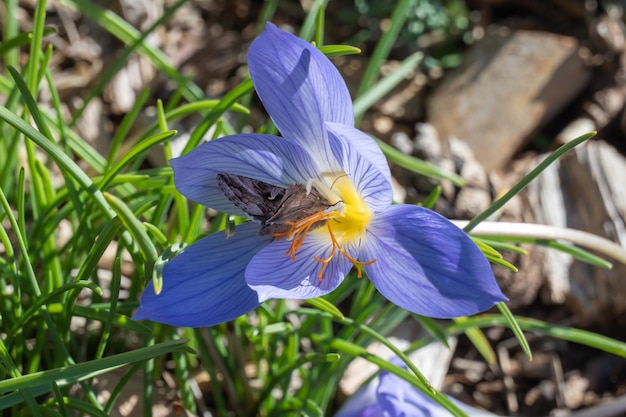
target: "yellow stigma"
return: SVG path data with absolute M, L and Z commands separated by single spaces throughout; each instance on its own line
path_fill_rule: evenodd
M 371 219 L 372 214 L 347 175 L 343 174 L 334 178 L 327 190 L 320 190 L 337 209 L 331 212 L 331 216 L 328 223 L 334 237 L 340 244 L 359 240 L 365 231 L 365 229 Z M 315 230 L 319 233 L 324 233 L 324 228 Z
M 350 180 L 349 176 L 344 173 L 334 173 L 325 177 L 325 182 L 317 180 L 312 183 L 317 189 L 332 204 L 329 208 L 321 212 L 314 214 L 296 222 L 286 222 L 290 227 L 288 232 L 275 234 L 276 239 L 285 237 L 291 241 L 290 249 L 286 253 L 295 261 L 297 252 L 303 243 L 307 233 L 311 233 L 327 237 L 331 248 L 330 254 L 325 258 L 313 257 L 316 261 L 322 264 L 318 277 L 321 281 L 325 269 L 337 253 L 347 258 L 357 269 L 357 277 L 362 278 L 362 266 L 374 263 L 376 259 L 365 262 L 359 261 L 344 249 L 344 245 L 351 242 L 359 241 L 365 232 L 372 215 L 369 209 Z M 312 227 L 322 221 L 327 221 L 324 226 L 313 228 Z

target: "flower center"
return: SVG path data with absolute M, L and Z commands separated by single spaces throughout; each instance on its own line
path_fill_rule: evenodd
M 287 254 L 295 261 L 297 253 L 300 249 L 308 232 L 327 238 L 331 247 L 330 254 L 324 258 L 314 256 L 314 260 L 322 264 L 318 277 L 321 280 L 328 265 L 337 254 L 341 254 L 346 258 L 356 267 L 358 279 L 362 277 L 362 266 L 374 263 L 376 259 L 364 262 L 358 260 L 347 252 L 344 248 L 345 244 L 357 241 L 361 239 L 372 216 L 371 212 L 346 174 L 333 173 L 326 178 L 326 182 L 317 180 L 312 183 L 317 189 L 332 205 L 326 209 L 295 222 L 285 222 L 291 228 L 286 232 L 273 234 L 278 239 L 285 237 L 292 242 Z M 327 223 L 323 226 L 319 226 L 322 221 Z

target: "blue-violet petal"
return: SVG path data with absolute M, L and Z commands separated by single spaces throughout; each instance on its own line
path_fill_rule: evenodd
M 295 183 L 306 183 L 307 179 L 317 176 L 317 168 L 305 149 L 297 144 L 275 136 L 256 134 L 237 134 L 207 142 L 185 155 L 170 160 L 174 173 L 175 184 L 178 190 L 189 199 L 216 210 L 238 215 L 245 215 L 242 211 L 234 206 L 226 197 L 218 186 L 215 178 L 218 173 L 226 173 L 244 176 L 274 185 L 286 188 Z
M 347 87 L 337 69 L 326 56 L 311 44 L 280 29 L 268 22 L 264 31 L 251 45 L 248 57 L 249 71 L 257 92 L 267 111 L 284 137 L 298 142 L 307 148 L 319 163 L 333 163 L 328 147 L 324 124 L 325 120 L 353 126 L 354 118 L 352 103 Z M 329 165 L 322 168 L 327 171 Z
M 245 274 L 248 285 L 258 293 L 260 302 L 271 298 L 304 299 L 319 297 L 326 294 L 337 288 L 351 268 L 351 263 L 338 252 L 324 271 L 322 279 L 319 278 L 319 273 L 323 265 L 314 259 L 314 255 L 320 259 L 324 259 L 330 255 L 331 246 L 327 236 L 313 232 L 309 232 L 296 255 L 295 261 L 290 257 L 289 252 L 292 242 L 285 239 L 273 242 L 262 250 L 251 260 Z
M 214 325 L 234 319 L 254 309 L 260 305 L 257 294 L 247 286 L 244 277 L 245 268 L 251 258 L 268 243 L 270 239 L 257 236 L 258 225 L 246 223 L 236 227 L 234 236 L 227 238 L 224 233 L 220 232 L 205 237 L 184 250 L 165 266 L 163 274 L 163 287 L 160 294 L 156 296 L 151 282 L 146 286 L 140 302 L 140 306 L 133 318 L 137 320 L 146 319 L 176 326 L 197 327 Z
M 491 307 L 498 302 L 507 300 L 498 287 L 489 263 L 477 246 L 465 233 L 439 214 L 421 207 L 409 205 L 396 205 L 372 219 L 360 255 L 362 259 L 378 259 L 375 263 L 364 267 L 374 286 L 388 299 L 404 309 L 422 315 L 437 318 L 451 318 L 478 313 Z
M 329 134 L 329 140 L 333 153 L 341 165 L 343 170 L 351 179 L 361 197 L 369 208 L 375 213 L 386 210 L 392 202 L 391 176 L 388 164 L 380 148 L 373 139 L 358 129 L 348 126 L 335 123 L 326 123 Z

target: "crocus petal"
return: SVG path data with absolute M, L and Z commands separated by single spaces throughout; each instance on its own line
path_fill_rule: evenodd
M 381 377 L 377 392 L 378 405 L 384 412 L 384 417 L 411 417 L 415 416 L 424 417 L 448 417 L 452 414 L 407 381 L 389 372 L 383 372 Z
M 333 153 L 341 165 L 344 171 L 349 175 L 359 194 L 372 211 L 377 212 L 386 210 L 392 202 L 391 176 L 388 164 L 381 150 L 373 139 L 358 129 L 348 126 L 335 123 L 326 123 L 329 134 L 329 139 Z
M 188 247 L 165 266 L 163 274 L 163 288 L 159 295 L 155 295 L 151 281 L 147 286 L 142 296 L 139 308 L 133 318 L 137 320 L 146 319 L 176 326 L 197 327 L 214 325 L 234 319 L 256 308 L 260 303 L 256 293 L 247 286 L 244 277 L 245 268 L 251 258 L 268 243 L 269 239 L 257 236 L 258 226 L 251 223 L 245 223 L 235 228 L 234 237 L 227 238 L 224 233 L 212 234 Z
M 384 417 L 448 417 L 452 414 L 425 394 L 406 380 L 394 374 L 387 371 L 382 371 L 377 389 L 378 406 L 385 412 Z M 449 399 L 468 415 L 476 417 L 480 416 L 487 417 L 487 416 L 496 417 L 488 413 L 485 414 L 480 410 L 470 407 L 452 398 Z M 407 370 L 407 365 L 395 357 L 391 362 L 402 367 Z
M 427 395 L 404 379 L 388 371 L 382 371 L 380 377 L 372 380 L 363 386 L 344 403 L 341 408 L 334 417 L 449 417 L 451 414 Z M 448 396 L 449 400 L 469 416 L 476 417 L 498 417 L 493 414 L 470 406 Z M 408 369 L 405 363 L 395 357 L 389 362 L 404 369 Z
M 248 177 L 274 185 L 288 188 L 290 184 L 300 183 L 305 184 L 307 180 L 318 176 L 317 167 L 303 147 L 275 136 L 256 134 L 238 134 L 207 142 L 185 155 L 170 161 L 173 168 L 176 188 L 186 197 L 203 205 L 232 214 L 243 215 L 242 211 L 235 207 L 225 196 L 215 180 L 217 173 L 229 173 Z
M 377 384 L 380 378 L 376 378 L 361 386 L 341 407 L 333 417 L 386 417 L 383 410 L 378 403 L 377 394 Z
M 388 299 L 397 305 L 417 314 L 438 318 L 450 318 L 473 314 L 487 309 L 506 298 L 500 291 L 487 260 L 469 236 L 446 219 L 433 211 L 410 205 L 395 205 L 374 218 L 368 227 L 368 232 L 362 243 L 361 259 L 378 259 L 375 263 L 365 267 L 368 276 L 377 289 Z
M 264 31 L 251 45 L 248 57 L 250 74 L 258 94 L 270 116 L 284 137 L 298 142 L 309 149 L 310 153 L 320 162 L 331 163 L 324 124 L 325 120 L 353 126 L 354 118 L 351 99 L 345 83 L 335 66 L 316 48 L 307 42 L 277 28 L 273 24 L 267 23 Z
M 314 233 L 308 233 L 299 251 L 296 252 L 296 262 L 288 254 L 292 242 L 285 239 L 273 242 L 261 250 L 251 261 L 246 270 L 245 277 L 249 286 L 258 293 L 261 302 L 270 298 L 305 299 L 318 297 L 326 294 L 337 288 L 351 268 L 350 262 L 338 253 L 328 265 L 323 274 L 323 278 L 319 279 L 319 274 L 322 264 L 314 259 L 314 255 L 323 260 L 330 255 L 330 244 L 327 237 Z

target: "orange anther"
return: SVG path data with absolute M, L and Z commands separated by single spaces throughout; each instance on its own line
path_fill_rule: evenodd
M 343 248 L 335 236 L 329 221 L 335 217 L 337 212 L 326 213 L 320 212 L 296 222 L 285 222 L 291 228 L 286 232 L 273 235 L 278 239 L 285 237 L 292 240 L 290 247 L 285 254 L 290 256 L 293 261 L 296 261 L 296 252 L 300 249 L 306 235 L 313 225 L 321 221 L 325 220 L 332 246 L 330 255 L 324 259 L 314 256 L 315 260 L 323 265 L 318 275 L 319 280 L 322 280 L 324 272 L 337 251 L 348 259 L 357 268 L 357 277 L 362 279 L 362 265 L 372 265 L 377 259 L 365 262 L 359 261 L 348 254 Z

